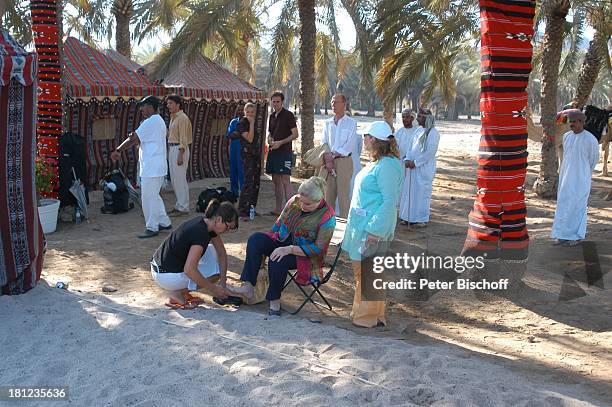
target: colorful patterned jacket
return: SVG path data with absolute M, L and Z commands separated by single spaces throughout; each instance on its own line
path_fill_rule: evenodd
M 300 247 L 307 256 L 296 256 L 297 270 L 296 281 L 300 284 L 308 284 L 312 276 L 317 276 L 320 280 L 323 276 L 323 263 L 335 228 L 336 222 L 334 210 L 323 200 L 317 209 L 312 212 L 302 212 L 299 203 L 299 195 L 294 195 L 288 202 L 273 226 L 271 232 L 267 232 L 268 236 L 278 241 L 284 241 L 291 235 L 293 239 L 293 244 Z

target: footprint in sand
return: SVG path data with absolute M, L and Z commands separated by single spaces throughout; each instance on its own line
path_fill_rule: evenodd
M 408 389 L 406 394 L 406 398 L 411 402 L 420 406 L 429 406 L 440 399 L 442 398 L 438 396 L 433 390 L 426 388 L 420 387 L 418 388 Z
M 284 373 L 290 371 L 294 369 L 298 366 L 296 363 L 288 361 L 278 361 L 271 366 L 264 368 L 259 371 L 259 375 L 268 378 L 277 377 L 280 373 Z
M 256 358 L 256 355 L 248 352 L 247 353 L 243 353 L 229 358 L 221 362 L 222 365 L 226 367 L 230 367 L 234 364 L 240 361 L 242 361 L 248 359 Z

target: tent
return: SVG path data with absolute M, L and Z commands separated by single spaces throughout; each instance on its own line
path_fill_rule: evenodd
M 256 114 L 254 142 L 256 146 L 255 153 L 262 158 L 255 163 L 253 170 L 255 177 L 253 188 L 254 194 L 249 196 L 253 203 L 257 203 L 260 177 L 263 161 L 263 149 L 266 131 L 267 102 L 261 91 L 201 54 L 181 62 L 165 77 L 151 78 L 164 86 L 166 95 L 175 94 L 183 97 L 183 109 L 193 123 L 193 142 L 191 146 L 189 164 L 187 171 L 188 181 L 208 177 L 229 177 L 229 140 L 225 136 L 229 122 L 235 115 L 249 101 L 256 105 Z M 133 71 L 134 67 L 131 62 L 110 52 L 111 58 L 114 54 L 117 61 Z M 163 107 L 161 113 L 169 121 L 168 110 Z M 137 72 L 143 72 L 143 69 L 136 69 Z M 144 67 L 145 72 L 151 65 Z
M 94 187 L 110 166 L 110 154 L 128 134 L 137 128 L 142 119 L 136 102 L 146 95 L 155 95 L 161 98 L 170 94 L 177 94 L 185 97 L 185 111 L 192 121 L 194 131 L 188 174 L 190 180 L 212 177 L 229 177 L 229 162 L 228 145 L 224 130 L 238 107 L 251 100 L 258 105 L 256 139 L 263 147 L 267 104 L 261 92 L 215 63 L 203 57 L 188 66 L 180 66 L 159 85 L 147 77 L 137 64 L 125 57 L 114 52 L 103 53 L 73 38 L 68 38 L 64 44 L 67 103 L 67 130 L 86 138 L 88 176 L 87 185 Z M 134 147 L 124 153 L 122 163 L 124 172 L 132 181 L 136 180 L 137 152 Z M 169 114 L 162 108 L 160 113 L 169 121 Z
M 229 143 L 225 135 L 229 122 L 234 116 L 237 109 L 241 109 L 248 100 L 255 103 L 257 107 L 255 133 L 255 142 L 263 149 L 266 130 L 267 102 L 261 90 L 242 80 L 232 73 L 211 60 L 199 54 L 187 63 L 183 62 L 164 78 L 158 78 L 166 90 L 166 94 L 176 94 L 184 98 L 184 110 L 193 123 L 193 141 L 187 179 L 193 180 L 208 177 L 229 177 Z
M 64 130 L 80 135 L 85 139 L 87 170 L 86 184 L 93 188 L 110 168 L 110 154 L 129 134 L 137 128 L 142 119 L 137 104 L 138 100 L 147 95 L 163 96 L 164 89 L 151 83 L 147 77 L 140 73 L 129 70 L 122 64 L 74 38 L 70 37 L 64 43 L 64 74 L 66 85 L 66 104 L 67 126 Z M 131 180 L 135 182 L 138 157 L 136 147 L 125 151 L 122 162 L 123 171 Z
M 43 236 L 38 217 L 35 183 L 36 124 L 37 58 L 36 54 L 27 52 L 11 38 L 7 32 L 0 30 L 0 201 L 4 204 L 0 205 L 0 294 L 20 294 L 34 287 L 40 276 L 43 258 Z

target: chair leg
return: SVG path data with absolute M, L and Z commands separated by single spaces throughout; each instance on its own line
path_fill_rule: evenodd
M 330 311 L 333 309 L 332 307 L 327 300 L 319 290 L 318 287 L 315 287 L 314 289 L 313 296 L 315 292 L 318 294 L 325 303 L 327 307 Z M 318 305 L 322 306 L 324 305 L 314 301 L 312 302 Z
M 286 309 L 284 310 L 290 314 L 295 315 L 301 311 L 301 310 L 306 304 L 311 303 L 317 306 L 326 308 L 331 311 L 333 308 L 329 303 L 325 297 L 323 296 L 318 287 L 313 284 L 310 286 L 314 289 L 308 294 L 303 288 L 303 287 L 296 283 L 298 287 L 302 292 L 305 298 L 301 305 L 294 311 L 291 311 Z M 325 304 L 315 301 L 312 297 L 316 294 L 318 294 L 324 302 Z
M 289 279 L 286 281 L 283 287 L 283 291 L 293 280 L 295 283 L 295 279 L 294 274 L 292 274 L 289 270 L 288 275 Z M 297 281 L 296 284 L 297 286 Z

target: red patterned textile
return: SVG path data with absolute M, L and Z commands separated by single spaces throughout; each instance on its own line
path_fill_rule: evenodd
M 87 179 L 85 183 L 91 188 L 95 189 L 98 183 L 111 168 L 110 153 L 125 139 L 128 134 L 137 128 L 142 119 L 135 99 L 119 99 L 112 101 L 106 99 L 100 100 L 94 99 L 89 102 L 78 100 L 66 104 L 67 124 L 67 130 L 83 137 L 87 148 L 86 155 Z M 110 140 L 94 140 L 92 129 L 93 121 L 102 118 L 114 118 L 116 123 L 115 138 Z M 123 152 L 121 163 L 121 168 L 125 175 L 135 183 L 137 178 L 137 171 L 138 153 L 136 148 L 131 148 Z
M 43 234 L 39 223 L 36 200 L 34 159 L 36 151 L 36 85 L 37 59 L 36 54 L 26 52 L 6 32 L 0 31 L 0 116 L 0 286 L 0 294 L 18 294 L 26 292 L 35 286 L 40 277 L 43 258 Z
M 59 138 L 62 132 L 61 79 L 60 59 L 58 43 L 59 34 L 58 21 L 58 0 L 31 0 L 30 5 L 33 36 L 39 64 L 38 79 L 38 92 L 37 137 L 38 149 L 37 154 L 51 164 L 56 177 L 55 177 L 56 190 L 59 186 L 58 168 Z M 52 197 L 57 198 L 57 192 L 52 192 Z
M 72 99 L 91 97 L 122 97 L 126 100 L 130 97 L 139 98 L 149 95 L 163 96 L 164 89 L 151 83 L 145 75 L 128 69 L 121 63 L 96 50 L 74 38 L 68 37 L 64 44 L 65 59 L 64 63 L 65 69 L 64 73 L 67 84 L 67 93 Z
M 469 216 L 469 228 L 463 251 L 464 255 L 486 255 L 490 259 L 502 259 L 508 261 L 523 261 L 527 260 L 529 240 L 526 224 L 526 209 L 524 197 L 524 186 L 527 164 L 527 124 L 525 114 L 527 103 L 527 86 L 531 68 L 533 25 L 535 1 L 522 0 L 480 0 L 481 34 L 481 96 L 480 105 L 482 124 L 478 163 L 477 182 L 478 191 L 473 208 Z

